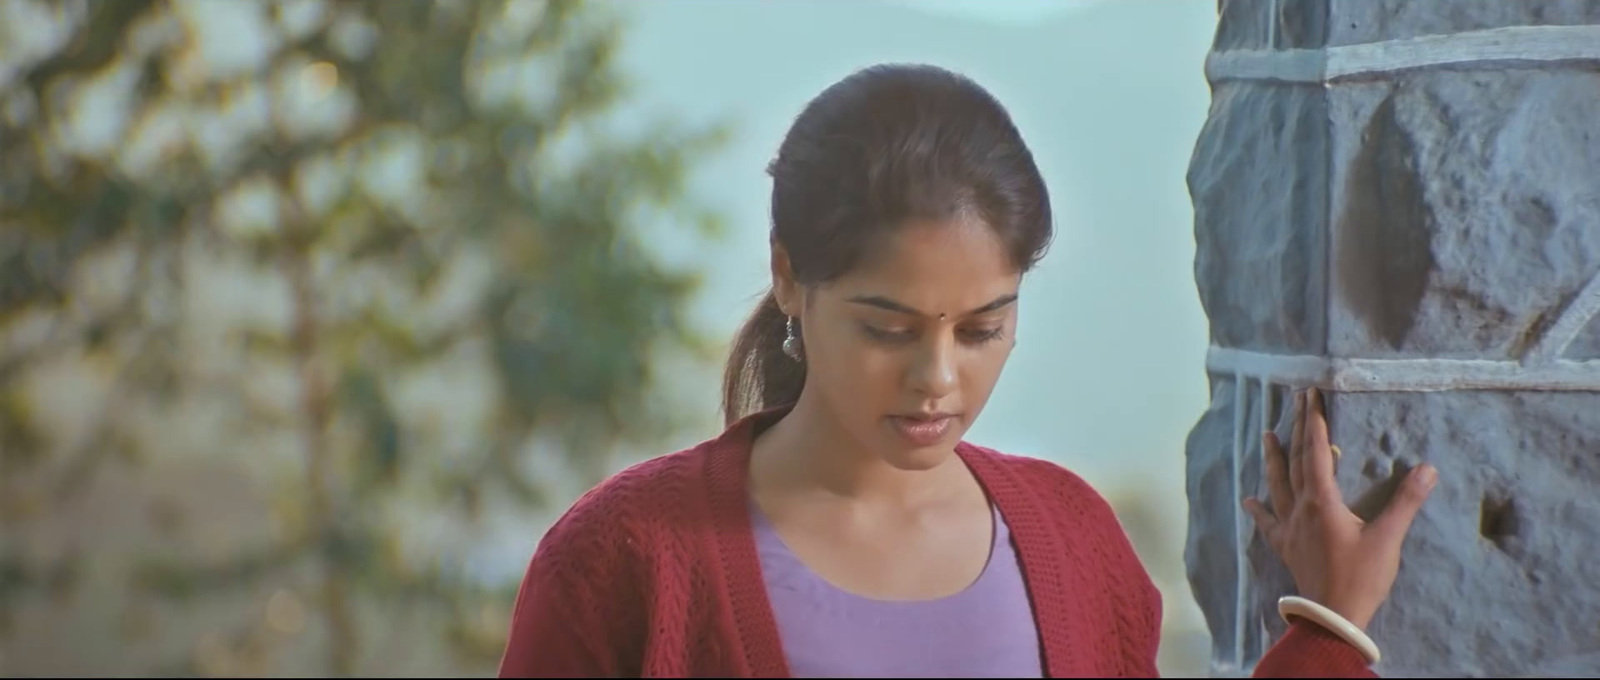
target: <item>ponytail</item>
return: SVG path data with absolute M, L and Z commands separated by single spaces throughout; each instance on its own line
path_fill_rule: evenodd
M 729 425 L 751 414 L 769 409 L 792 405 L 798 400 L 805 377 L 805 363 L 791 358 L 782 351 L 782 345 L 787 335 L 787 318 L 779 306 L 773 293 L 769 291 L 736 335 L 725 371 L 723 391 L 723 409 L 725 424 Z

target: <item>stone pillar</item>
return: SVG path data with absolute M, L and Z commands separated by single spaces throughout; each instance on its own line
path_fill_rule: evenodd
M 1600 674 L 1600 314 L 1600 0 L 1225 0 L 1206 72 L 1214 97 L 1188 172 L 1195 213 L 1197 285 L 1211 325 L 1211 405 L 1191 432 L 1186 458 L 1190 515 L 1186 560 L 1191 583 L 1213 636 L 1213 671 L 1222 676 L 1246 674 L 1283 629 L 1274 604 L 1293 584 L 1238 505 L 1242 494 L 1265 495 L 1258 433 L 1269 426 L 1288 438 L 1287 391 L 1315 384 L 1328 391 L 1332 438 L 1342 448 L 1339 481 L 1359 515 L 1382 503 L 1397 476 L 1424 459 L 1438 466 L 1442 481 L 1414 524 L 1395 589 L 1369 630 L 1384 652 L 1381 675 L 1466 675 Z

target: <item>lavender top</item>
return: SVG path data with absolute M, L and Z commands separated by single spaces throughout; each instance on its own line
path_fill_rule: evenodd
M 792 676 L 799 677 L 1043 677 L 1037 628 L 1008 527 L 996 510 L 994 540 L 987 565 L 977 580 L 959 593 L 941 599 L 909 602 L 880 601 L 855 595 L 836 588 L 809 570 L 786 546 L 766 517 L 752 504 L 752 524 L 762 571 Z

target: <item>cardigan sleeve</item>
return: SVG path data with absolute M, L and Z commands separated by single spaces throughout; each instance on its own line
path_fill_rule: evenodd
M 1251 677 L 1258 678 L 1376 678 L 1380 677 L 1370 669 L 1365 658 L 1358 649 L 1317 624 L 1295 617 L 1285 636 L 1275 643 L 1257 664 Z M 1147 634 L 1134 636 L 1138 648 L 1133 657 L 1134 667 L 1130 669 L 1129 677 L 1158 678 L 1157 659 L 1157 644 L 1160 638 L 1160 602 L 1158 593 L 1153 597 L 1145 597 L 1146 620 L 1152 611 L 1158 621 Z
M 1365 658 L 1358 649 L 1319 625 L 1300 618 L 1294 618 L 1286 634 L 1274 644 L 1257 664 L 1253 678 L 1375 678 L 1380 677 L 1371 670 Z
M 629 547 L 636 545 L 618 521 L 608 521 L 601 509 L 578 504 L 551 528 L 537 546 L 516 597 L 506 645 L 499 669 L 499 677 L 638 677 L 641 662 L 643 599 Z
M 1068 498 L 1084 519 L 1080 528 L 1096 531 L 1092 547 L 1104 569 L 1115 609 L 1110 617 L 1120 638 L 1123 651 L 1115 675 L 1119 677 L 1159 678 L 1157 661 L 1161 639 L 1163 612 L 1162 594 L 1142 562 L 1112 505 L 1075 474 L 1057 472 L 1064 489 L 1059 492 L 1063 498 Z
M 1121 618 L 1124 622 L 1123 634 L 1132 648 L 1124 674 L 1128 677 L 1160 678 L 1157 662 L 1161 637 L 1163 614 L 1162 594 L 1139 560 L 1129 540 L 1118 524 L 1113 524 L 1118 530 L 1113 532 L 1118 551 L 1124 558 L 1115 571 L 1121 574 L 1125 584 L 1121 589 L 1127 599 L 1121 602 Z M 1117 521 L 1108 504 L 1106 509 L 1112 523 Z
M 1142 635 L 1136 633 L 1132 636 L 1136 651 L 1132 659 L 1134 663 L 1130 677 L 1139 677 L 1160 678 L 1157 662 L 1161 635 L 1162 604 L 1160 591 L 1152 583 L 1144 589 L 1143 603 L 1140 607 L 1147 632 Z M 1145 582 L 1150 581 L 1146 575 Z

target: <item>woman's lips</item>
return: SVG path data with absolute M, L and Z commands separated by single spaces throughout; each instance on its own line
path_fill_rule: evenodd
M 940 443 L 950 431 L 955 423 L 956 417 L 952 415 L 939 414 L 928 416 L 890 416 L 889 419 L 895 430 L 906 440 L 913 445 L 919 447 L 931 446 Z

